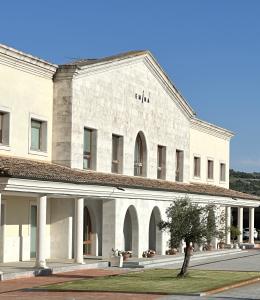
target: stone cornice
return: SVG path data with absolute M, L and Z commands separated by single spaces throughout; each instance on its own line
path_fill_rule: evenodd
M 0 44 L 0 64 L 2 64 L 31 74 L 46 78 L 52 78 L 58 66 L 50 63 L 46 61 L 28 54 L 22 52 L 7 46 Z
M 153 54 L 149 53 L 144 56 L 144 61 L 147 66 L 159 81 L 160 82 L 162 86 L 168 94 L 184 112 L 185 112 L 186 116 L 191 117 L 195 115 L 195 113 L 188 103 L 180 93 L 170 79 L 166 73 L 152 55 Z
M 220 138 L 225 139 L 229 141 L 234 135 L 234 133 L 228 130 L 217 126 L 212 124 L 205 121 L 203 121 L 197 118 L 193 117 L 192 119 L 191 117 L 191 128 L 193 128 L 206 133 L 216 136 Z
M 64 66 L 59 66 L 59 67 L 56 72 L 54 76 L 54 81 L 65 80 L 71 80 L 75 77 L 77 77 L 80 73 L 80 68 L 76 66 L 72 65 L 62 65 Z

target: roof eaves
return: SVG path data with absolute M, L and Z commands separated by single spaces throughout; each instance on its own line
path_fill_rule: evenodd
M 51 69 L 54 71 L 57 69 L 58 65 L 54 64 L 40 58 L 24 52 L 20 51 L 16 49 L 3 44 L 0 44 L 0 53 L 20 60 L 23 61 L 44 66 L 49 69 Z
M 191 117 L 191 123 L 192 125 L 201 129 L 203 129 L 207 131 L 211 131 L 219 134 L 224 136 L 229 139 L 233 137 L 235 134 L 235 133 L 229 130 L 211 123 L 205 121 L 195 117 L 195 115 L 192 119 Z

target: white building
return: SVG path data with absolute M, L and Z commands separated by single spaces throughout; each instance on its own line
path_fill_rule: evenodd
M 258 197 L 229 190 L 229 143 L 233 134 L 229 131 L 198 119 L 193 111 L 149 51 L 134 51 L 102 59 L 77 61 L 66 65 L 58 66 L 0 44 L 0 150 L 1 218 L 0 261 L 5 262 L 30 260 L 36 257 L 36 266 L 44 266 L 48 258 L 73 258 L 81 264 L 84 255 L 109 257 L 113 248 L 133 251 L 134 256 L 140 256 L 144 250 L 153 249 L 163 255 L 167 246 L 168 235 L 158 230 L 156 224 L 165 217 L 165 210 L 174 199 L 188 195 L 196 203 L 213 203 L 226 210 L 227 225 L 230 225 L 230 207 L 239 207 L 239 229 L 243 229 L 243 207 L 250 207 L 250 241 L 254 242 L 253 234 L 254 222 L 254 207 L 260 206 Z M 229 234 L 226 243 L 231 243 Z

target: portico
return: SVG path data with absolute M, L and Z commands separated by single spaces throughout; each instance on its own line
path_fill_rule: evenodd
M 230 244 L 230 232 L 228 229 L 232 224 L 231 208 L 234 207 L 237 209 L 237 227 L 241 233 L 238 237 L 238 243 L 243 243 L 243 238 L 244 220 L 243 216 L 244 212 L 244 208 L 247 208 L 249 211 L 249 238 L 248 240 L 249 244 L 255 244 L 254 240 L 255 240 L 254 236 L 255 222 L 255 208 L 259 206 L 259 205 L 252 206 L 252 203 L 243 201 L 243 203 L 239 203 L 239 207 L 238 205 L 234 206 L 226 206 L 226 226 L 227 230 L 226 237 L 226 244 Z
M 37 220 L 35 243 L 36 268 L 46 268 L 46 259 L 74 259 L 76 263 L 82 264 L 85 255 L 100 256 L 104 258 L 109 258 L 111 254 L 111 249 L 132 250 L 134 257 L 141 257 L 142 253 L 152 247 L 159 254 L 164 254 L 167 247 L 168 233 L 158 231 L 157 224 L 165 218 L 165 210 L 175 199 L 187 196 L 193 202 L 201 205 L 214 204 L 221 209 L 226 208 L 226 226 L 230 227 L 231 217 L 231 207 L 239 207 L 240 220 L 242 220 L 243 207 L 250 207 L 250 219 L 251 241 L 253 241 L 254 215 L 254 208 L 259 205 L 258 198 L 253 196 L 207 185 L 198 188 L 198 185 L 191 185 L 168 182 L 163 186 L 161 181 L 127 176 L 123 178 L 117 175 L 93 173 L 89 178 L 89 173 L 55 165 L 37 162 L 29 168 L 20 169 L 21 159 L 12 159 L 12 177 L 7 176 L 11 170 L 6 167 L 5 172 L 6 176 L 0 178 L 1 196 L 3 212 L 1 214 L 3 248 L 1 261 L 25 261 L 32 258 L 33 236 L 32 207 L 36 206 Z M 8 158 L 2 159 L 2 165 L 7 165 Z M 230 244 L 230 237 L 228 233 L 226 243 Z M 81 178 L 81 183 L 77 182 L 75 178 Z M 19 172 L 23 173 L 23 178 L 19 177 Z M 15 218 L 18 208 L 19 218 Z M 197 192 L 203 189 L 203 193 Z

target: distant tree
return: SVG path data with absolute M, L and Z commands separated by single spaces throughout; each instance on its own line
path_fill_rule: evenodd
M 178 199 L 171 204 L 166 211 L 167 221 L 160 221 L 159 226 L 160 230 L 168 230 L 170 233 L 170 237 L 169 244 L 170 248 L 177 248 L 180 244 L 183 239 L 186 245 L 185 250 L 185 254 L 183 264 L 180 272 L 177 277 L 183 277 L 187 275 L 192 251 L 192 244 L 202 245 L 205 241 L 210 242 L 213 237 L 218 237 L 220 232 L 217 230 L 215 221 L 214 212 L 214 206 L 200 206 L 196 204 L 191 203 L 190 199 L 186 197 Z

